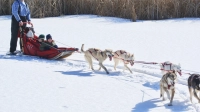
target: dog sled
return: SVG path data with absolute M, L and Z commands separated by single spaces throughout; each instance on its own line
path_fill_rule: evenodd
M 33 25 L 30 26 L 32 27 L 26 27 L 26 28 L 22 30 L 22 28 L 19 28 L 18 38 L 19 36 L 20 40 L 21 45 L 20 43 L 21 50 L 24 55 L 37 56 L 42 58 L 51 59 L 53 60 L 66 58 L 73 54 L 76 51 L 78 51 L 78 48 L 74 48 L 70 47 L 71 48 L 62 47 L 54 48 L 52 45 L 49 50 L 41 51 L 40 52 L 39 46 L 40 48 L 40 43 L 38 41 L 38 36 L 35 35 L 35 32 L 33 28 Z M 28 38 L 26 34 L 27 34 L 30 29 L 33 32 L 34 36 L 33 38 Z

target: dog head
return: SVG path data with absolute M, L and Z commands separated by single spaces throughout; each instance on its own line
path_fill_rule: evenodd
M 127 60 L 126 61 L 130 63 L 131 66 L 135 65 L 134 64 L 134 54 L 129 54 L 127 58 L 126 57 Z
M 112 57 L 114 56 L 112 50 L 110 49 L 105 49 L 105 52 L 108 57 L 109 57 L 110 61 L 112 61 Z
M 177 77 L 175 73 L 175 71 L 171 72 L 169 72 L 165 75 L 167 75 L 167 81 L 169 85 L 174 85 L 175 83 L 175 81 Z

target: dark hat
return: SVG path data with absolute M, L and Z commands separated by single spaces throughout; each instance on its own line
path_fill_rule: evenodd
M 39 39 L 44 39 L 45 37 L 44 33 L 43 35 L 42 33 L 40 36 L 39 34 Z
M 46 36 L 46 40 L 47 40 L 53 37 L 49 34 L 47 35 Z

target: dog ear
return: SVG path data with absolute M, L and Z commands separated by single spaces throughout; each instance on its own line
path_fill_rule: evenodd
M 175 70 L 173 70 L 172 73 L 175 73 Z

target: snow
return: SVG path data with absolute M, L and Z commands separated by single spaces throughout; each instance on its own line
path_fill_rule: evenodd
M 169 100 L 162 101 L 160 95 L 159 82 L 162 76 L 161 72 L 158 65 L 135 63 L 135 65 L 130 67 L 134 74 L 131 74 L 127 71 L 123 72 L 123 64 L 120 64 L 115 72 L 113 67 L 114 62 L 107 60 L 103 63 L 111 74 L 106 74 L 104 70 L 98 71 L 98 62 L 94 60 L 94 66 L 96 70 L 93 71 L 89 69 L 82 53 L 75 53 L 71 56 L 62 60 L 49 60 L 31 56 L 9 56 L 4 54 L 9 50 L 10 36 L 10 31 L 11 15 L 0 16 L 1 41 L 0 48 L 0 69 L 1 73 L 0 82 L 0 112 L 88 112 L 156 112 L 160 111 L 171 112 L 200 112 L 200 107 L 197 100 L 193 97 L 193 103 L 190 102 L 188 89 L 187 85 L 188 73 L 199 73 L 200 52 L 198 52 L 200 47 L 200 31 L 200 18 L 184 18 L 152 21 L 143 21 L 139 20 L 135 22 L 125 19 L 110 17 L 101 17 L 94 15 L 74 15 L 37 19 L 33 18 L 32 21 L 37 35 L 42 34 L 51 34 L 58 45 L 64 47 L 76 47 L 80 48 L 82 44 L 85 44 L 85 50 L 89 48 L 98 48 L 103 50 L 108 48 L 114 51 L 119 50 L 125 50 L 131 53 L 134 53 L 136 61 L 154 62 L 161 63 L 166 61 L 170 61 L 176 64 L 180 63 L 182 69 L 183 75 L 178 77 L 176 85 L 176 92 L 174 97 L 173 106 L 168 106 Z

